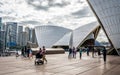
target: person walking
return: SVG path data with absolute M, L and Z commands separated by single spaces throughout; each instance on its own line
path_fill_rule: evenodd
M 30 48 L 28 47 L 26 51 L 26 54 L 29 59 L 29 56 Z
M 68 58 L 71 58 L 72 50 L 72 48 L 69 48 L 69 53 Z
M 74 46 L 73 49 L 73 58 L 76 58 L 76 50 Z
M 94 55 L 95 51 L 94 47 L 92 47 L 92 56 L 94 59 Z
M 39 48 L 39 53 L 42 54 L 42 50 L 43 49 Z
M 103 58 L 105 64 L 106 62 L 106 56 L 107 52 L 105 47 L 103 47 Z
M 19 58 L 19 54 L 17 49 L 16 52 L 16 60 L 17 58 L 18 56 Z
M 32 57 L 33 59 L 33 54 L 32 50 L 33 49 L 29 48 L 29 58 L 31 58 Z
M 82 48 L 79 49 L 80 58 L 81 60 L 82 54 Z
M 98 54 L 99 58 L 101 54 L 100 52 L 100 48 L 98 48 Z
M 87 56 L 89 56 L 89 49 L 90 51 L 89 47 L 86 48 Z
M 44 45 L 42 50 L 43 58 L 43 63 L 45 60 L 47 64 L 46 54 L 46 50 Z
M 24 58 L 24 48 L 22 48 L 21 50 L 21 54 Z

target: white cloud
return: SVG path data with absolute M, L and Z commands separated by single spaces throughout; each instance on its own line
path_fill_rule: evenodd
M 60 26 L 72 29 L 74 29 L 83 25 L 87 24 L 91 22 L 96 21 L 96 19 L 93 15 L 93 14 L 86 1 L 87 0 L 0 0 L 0 17 L 3 17 L 3 22 L 14 21 L 18 22 L 20 25 L 32 26 L 40 25 L 51 24 Z M 101 40 L 102 37 L 105 41 L 107 39 L 103 37 L 105 36 L 102 31 L 99 35 L 101 37 L 97 39 Z
M 97 20 L 91 15 L 90 15 L 91 13 L 88 8 L 87 10 L 88 5 L 86 1 L 87 0 L 1 0 L 0 3 L 2 4 L 0 10 L 0 16 L 3 17 L 3 22 L 10 21 L 15 21 L 21 23 L 19 24 L 24 24 L 26 25 L 27 23 L 33 25 L 31 24 L 35 25 L 48 24 L 52 24 L 61 26 L 66 27 L 72 29 L 74 29 L 80 26 L 91 22 Z M 74 13 L 75 13 L 75 15 L 71 14 Z M 83 15 L 82 13 L 84 13 L 84 17 Z M 22 23 L 23 22 L 25 23 Z
M 100 42 L 109 42 L 107 38 L 107 37 L 102 29 L 101 29 L 96 40 L 98 40 Z

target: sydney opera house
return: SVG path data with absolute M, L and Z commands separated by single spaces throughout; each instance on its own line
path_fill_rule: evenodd
M 39 47 L 46 46 L 48 48 L 66 48 L 73 47 L 73 46 L 77 48 L 78 47 L 88 45 L 92 45 L 90 44 L 94 45 L 94 38 L 95 40 L 97 36 L 100 29 L 100 24 L 99 26 L 98 22 L 92 22 L 94 23 L 90 23 L 86 25 L 80 27 L 74 30 L 72 30 L 65 28 L 57 26 L 50 25 L 46 25 L 40 26 L 35 27 L 35 29 L 37 40 Z
M 48 48 L 55 48 L 59 47 L 66 48 L 73 47 L 73 46 L 77 48 L 78 47 L 89 45 L 94 45 L 98 34 L 100 29 L 102 28 L 108 39 L 111 45 L 111 49 L 108 51 L 115 52 L 119 55 L 120 55 L 120 51 L 119 53 L 120 47 L 120 24 L 120 14 L 119 16 L 120 11 L 119 4 L 120 4 L 120 0 L 87 0 L 88 3 L 95 16 L 96 17 L 98 22 L 95 22 L 87 24 L 78 28 L 74 30 L 72 30 L 65 28 L 57 26 L 50 25 L 46 25 L 40 26 L 35 27 L 35 31 L 37 39 L 37 40 L 39 47 L 46 46 Z
M 120 9 L 119 4 L 120 6 L 120 0 L 87 0 L 88 3 L 96 17 L 99 23 L 103 29 L 105 33 L 106 34 L 109 41 L 114 49 L 112 50 L 117 50 L 115 51 L 119 54 L 117 55 L 120 55 L 120 51 L 119 53 L 120 47 Z

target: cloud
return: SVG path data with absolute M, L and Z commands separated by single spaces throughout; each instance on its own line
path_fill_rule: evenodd
M 66 6 L 70 4 L 70 2 L 62 0 L 58 0 L 61 2 L 56 2 L 56 0 L 26 0 L 27 3 L 29 3 L 27 4 L 32 6 L 37 10 L 42 10 L 46 11 L 50 9 L 48 8 L 55 7 L 62 7 Z
M 8 0 L 10 1 L 2 0 L 4 1 L 0 1 L 1 2 L 3 3 L 2 8 L 0 8 L 0 15 L 5 16 L 6 16 L 5 18 L 4 16 L 4 21 L 11 21 L 13 20 L 19 22 L 21 24 L 25 25 L 29 24 L 34 25 L 47 24 L 51 24 L 60 25 L 64 27 L 68 27 L 69 29 L 69 27 L 74 28 L 82 24 L 83 25 L 86 20 L 82 18 L 89 16 L 89 9 L 87 8 L 88 6 L 85 0 Z M 81 20 L 83 19 L 84 21 Z M 8 16 L 8 18 L 6 17 Z
M 9 20 L 16 20 L 16 18 L 15 17 L 7 16 L 3 16 L 2 19 Z
M 26 25 L 30 24 L 33 25 L 38 25 L 42 24 L 38 21 L 29 20 L 27 21 L 23 21 L 19 22 L 19 24 Z
M 34 7 L 36 10 L 44 10 L 44 11 L 48 10 L 49 7 L 47 6 L 43 6 L 41 5 L 41 1 L 37 0 L 26 0 L 27 4 Z
M 0 10 L 0 13 L 2 13 L 4 12 Z
M 21 4 L 25 1 L 20 0 L 16 0 L 16 1 L 17 4 Z
M 84 7 L 84 8 L 70 14 L 76 17 L 77 18 L 88 17 L 92 16 L 91 12 L 89 8 L 90 7 Z
M 10 16 L 2 16 L 2 22 L 17 22 L 16 17 Z
M 30 14 L 22 16 L 22 18 L 25 18 L 23 19 L 28 18 L 29 18 L 33 15 L 28 15 Z
M 62 7 L 66 6 L 70 4 L 71 3 L 63 0 L 60 2 L 55 2 L 55 0 L 51 0 L 53 1 L 49 1 L 49 6 L 54 7 Z
M 2 1 L 1 3 L 0 1 L 0 8 L 3 4 Z

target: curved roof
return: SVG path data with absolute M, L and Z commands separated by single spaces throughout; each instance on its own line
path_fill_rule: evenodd
M 57 26 L 45 25 L 43 26 L 37 26 L 35 27 L 35 31 L 37 39 L 37 40 L 39 47 L 46 46 L 48 48 L 53 46 L 53 44 L 54 44 L 59 40 L 67 33 L 71 31 L 70 29 L 65 28 Z
M 57 26 L 49 26 L 51 25 L 39 26 L 35 27 L 35 31 L 39 47 L 41 46 L 42 47 L 43 45 L 47 47 L 58 46 L 67 46 L 71 47 L 75 46 L 73 47 L 78 47 L 80 45 L 87 39 L 93 38 L 93 32 L 96 28 L 100 27 L 99 26 L 98 22 L 94 22 L 90 23 L 86 25 L 80 27 L 74 30 L 72 30 L 65 28 Z
M 56 46 L 61 46 L 65 45 L 63 46 L 68 45 L 71 47 L 73 46 L 76 47 L 77 47 L 82 44 L 82 41 L 83 43 L 86 39 L 90 39 L 95 37 L 94 36 L 92 32 L 97 28 L 99 27 L 99 26 L 98 22 L 94 22 L 90 23 L 86 25 L 80 27 L 65 35 L 57 42 L 53 45 Z
M 70 42 L 70 39 L 72 32 L 68 32 L 70 33 L 65 34 L 60 40 L 56 42 L 53 46 L 68 46 Z
M 73 31 L 73 46 L 77 47 L 77 46 L 81 45 L 86 38 L 91 35 L 91 34 L 95 29 L 99 27 L 99 26 L 98 22 L 93 22 L 91 23 L 90 23 L 86 25 L 82 26 L 78 28 Z M 90 38 L 91 38 L 91 37 L 90 36 Z
M 92 7 L 92 8 L 95 12 L 95 13 L 98 17 L 96 18 L 99 18 L 102 24 L 102 25 L 104 28 L 107 34 L 107 35 L 111 41 L 113 45 L 115 48 L 115 49 L 119 49 L 120 47 L 120 39 L 119 41 L 120 37 L 120 14 L 119 16 L 120 12 L 120 6 L 119 8 L 120 4 L 120 0 L 88 0 L 88 1 Z

